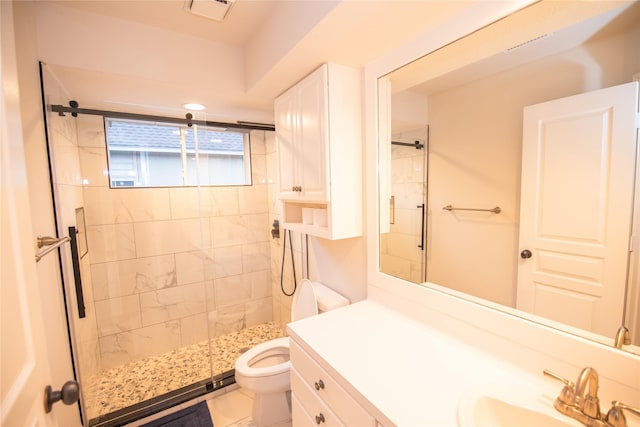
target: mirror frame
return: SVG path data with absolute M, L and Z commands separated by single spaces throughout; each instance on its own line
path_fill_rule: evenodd
M 366 65 L 364 86 L 366 154 L 367 232 L 367 270 L 370 296 L 380 291 L 414 300 L 418 300 L 441 312 L 456 317 L 470 319 L 467 310 L 482 313 L 488 309 L 499 314 L 521 319 L 530 324 L 549 328 L 613 348 L 613 337 L 606 337 L 493 302 L 452 290 L 430 282 L 415 284 L 380 272 L 380 252 L 379 227 L 382 205 L 379 199 L 381 184 L 385 171 L 379 162 L 384 159 L 379 150 L 381 133 L 389 126 L 379 123 L 380 112 L 384 118 L 388 106 L 379 105 L 379 80 L 398 69 L 455 42 L 520 10 L 542 2 L 529 0 L 519 0 L 508 4 L 491 2 L 474 4 L 449 20 L 424 33 L 415 40 Z M 610 2 L 611 9 L 630 2 Z M 586 19 L 586 17 L 577 17 L 563 26 Z

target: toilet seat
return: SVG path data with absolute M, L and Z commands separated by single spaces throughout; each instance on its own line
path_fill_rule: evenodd
M 278 375 L 289 371 L 291 366 L 289 359 L 289 337 L 283 337 L 262 343 L 255 346 L 240 356 L 237 360 L 235 365 L 236 373 L 246 376 L 257 377 L 262 377 Z M 252 365 L 267 357 L 274 355 L 281 355 L 287 358 L 286 362 L 273 364 L 268 366 L 256 367 Z

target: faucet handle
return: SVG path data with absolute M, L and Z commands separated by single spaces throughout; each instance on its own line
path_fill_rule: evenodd
M 627 424 L 623 409 L 640 416 L 640 409 L 633 407 L 627 405 L 618 401 L 613 401 L 612 406 L 605 418 L 605 421 L 614 427 L 627 427 Z
M 560 381 L 565 384 L 565 385 L 557 399 L 564 404 L 572 406 L 575 405 L 575 383 L 558 375 L 551 371 L 544 369 L 543 372 L 544 375 L 548 376 Z
M 601 419 L 601 415 L 599 401 L 599 397 L 592 395 L 588 395 L 583 398 L 582 407 L 582 412 L 586 415 L 594 419 Z

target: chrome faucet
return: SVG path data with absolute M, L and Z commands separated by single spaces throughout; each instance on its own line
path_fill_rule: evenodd
M 582 370 L 579 376 L 576 385 L 571 381 L 565 379 L 546 369 L 542 371 L 546 375 L 563 382 L 565 386 L 558 397 L 554 402 L 554 407 L 561 413 L 577 420 L 588 427 L 627 427 L 626 419 L 623 413 L 623 409 L 640 416 L 640 409 L 632 407 L 616 401 L 612 402 L 612 408 L 608 411 L 607 415 L 603 417 L 600 410 L 599 399 L 597 394 L 599 385 L 598 375 L 595 369 L 588 367 Z
M 623 325 L 618 329 L 614 340 L 614 344 L 615 348 L 621 349 L 623 345 L 629 345 L 631 344 L 630 333 L 628 328 Z

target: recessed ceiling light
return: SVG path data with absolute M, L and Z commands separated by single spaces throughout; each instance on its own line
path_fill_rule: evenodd
M 206 109 L 206 108 L 204 105 L 195 103 L 186 103 L 188 104 L 183 104 L 184 109 L 199 111 Z

